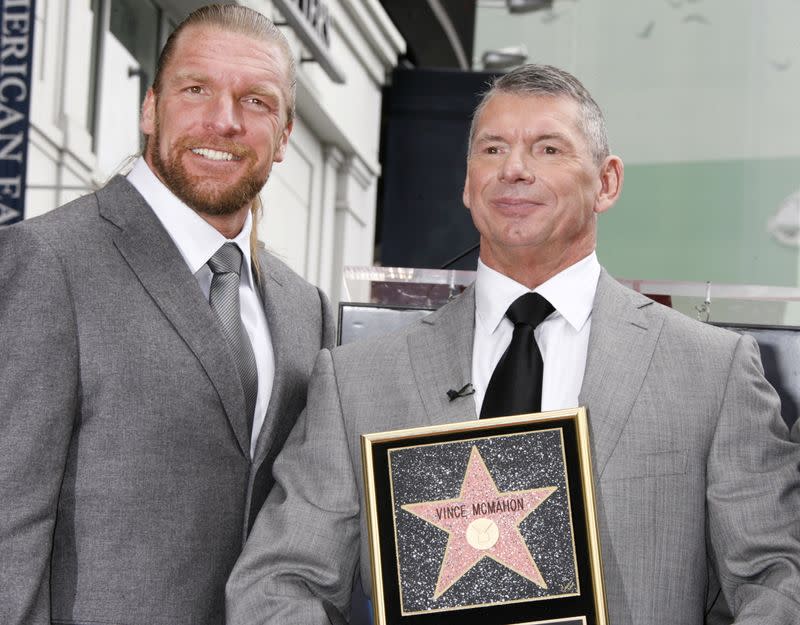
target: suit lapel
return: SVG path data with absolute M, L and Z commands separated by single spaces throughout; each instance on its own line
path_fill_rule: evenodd
M 648 309 L 654 304 L 651 300 L 622 286 L 602 270 L 598 284 L 592 315 L 586 370 L 578 402 L 588 407 L 596 476 L 600 477 L 629 417 L 651 361 L 663 321 L 661 317 L 648 314 Z
M 151 297 L 198 359 L 218 393 L 242 452 L 249 456 L 249 435 L 245 413 L 244 398 L 234 361 L 218 323 L 195 278 L 190 272 L 173 242 L 141 195 L 123 177 L 116 177 L 105 187 L 97 192 L 100 214 L 118 228 L 113 237 L 114 244 Z
M 463 421 L 477 418 L 473 396 L 460 397 L 451 401 L 446 392 L 451 389 L 458 390 L 471 381 L 471 367 L 475 309 L 474 290 L 471 286 L 455 300 L 424 319 L 417 330 L 409 334 L 407 341 L 413 373 L 426 413 L 431 424 L 441 424 L 456 421 Z
M 259 292 L 267 321 L 274 357 L 274 373 L 272 389 L 266 415 L 258 438 L 253 460 L 255 468 L 259 466 L 269 450 L 271 442 L 276 439 L 275 435 L 278 429 L 291 427 L 293 420 L 281 419 L 282 408 L 286 403 L 288 395 L 294 393 L 295 389 L 290 386 L 290 373 L 299 367 L 294 361 L 296 352 L 291 346 L 294 339 L 289 324 L 295 316 L 292 303 L 278 276 L 269 266 L 269 257 L 265 254 L 260 254 L 262 265 L 262 274 L 259 280 Z

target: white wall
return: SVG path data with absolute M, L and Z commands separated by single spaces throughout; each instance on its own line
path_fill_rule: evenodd
M 96 160 L 91 148 L 91 136 L 88 130 L 88 104 L 89 100 L 91 37 L 92 16 L 88 2 L 51 0 L 40 0 L 36 5 L 36 24 L 32 84 L 31 121 L 29 137 L 28 188 L 26 195 L 26 217 L 33 217 L 84 193 L 93 187 L 93 176 Z
M 377 0 L 340 0 L 329 3 L 332 18 L 331 53 L 346 77 L 345 84 L 335 84 L 317 63 L 298 62 L 297 124 L 290 139 L 290 149 L 285 162 L 276 166 L 264 194 L 266 214 L 259 232 L 262 239 L 297 271 L 324 289 L 335 303 L 340 299 L 342 267 L 349 264 L 368 265 L 373 263 L 377 178 L 380 173 L 378 154 L 380 137 L 381 90 L 405 45 Z M 288 26 L 283 27 L 298 60 L 311 56 Z M 272 16 L 276 22 L 284 21 L 279 11 L 267 9 L 267 2 L 251 0 L 246 4 Z
M 101 90 L 103 95 L 98 110 L 98 118 L 97 169 L 106 177 L 119 170 L 131 155 L 137 153 L 139 149 L 140 134 L 138 126 L 139 113 L 140 83 L 138 75 L 130 75 L 132 71 L 140 69 L 136 60 L 111 32 L 106 32 L 104 38 L 104 62 L 101 71 Z

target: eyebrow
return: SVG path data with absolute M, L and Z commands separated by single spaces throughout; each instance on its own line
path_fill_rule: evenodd
M 506 142 L 505 138 L 499 135 L 489 134 L 481 134 L 475 139 L 475 143 L 482 142 Z
M 266 98 L 279 98 L 281 93 L 280 89 L 275 88 L 271 86 L 254 85 L 253 87 L 247 90 L 250 93 Z
M 563 142 L 568 144 L 572 143 L 569 138 L 569 137 L 561 133 L 556 132 L 554 133 L 547 133 L 540 135 L 536 137 L 534 142 L 537 143 L 544 141 L 550 141 L 554 140 Z
M 562 133 L 554 132 L 552 133 L 546 133 L 538 135 L 534 138 L 534 143 L 545 141 L 557 140 L 566 143 L 571 143 L 568 137 Z M 501 135 L 491 134 L 484 134 L 476 136 L 475 143 L 492 142 L 507 142 L 508 140 Z
M 211 76 L 207 74 L 193 71 L 176 72 L 175 79 L 176 82 L 195 82 L 205 84 L 213 81 Z M 279 89 L 263 85 L 254 85 L 245 91 L 249 93 L 266 98 L 272 98 L 279 99 L 281 93 Z
M 178 72 L 175 76 L 175 80 L 181 82 L 186 81 L 197 82 L 201 82 L 201 83 L 209 81 L 210 79 L 208 75 L 196 72 Z

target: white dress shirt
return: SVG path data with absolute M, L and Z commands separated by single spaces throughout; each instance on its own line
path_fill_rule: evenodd
M 536 328 L 534 334 L 543 358 L 542 411 L 577 407 L 586 361 L 593 303 L 601 268 L 594 252 L 585 258 L 556 275 L 535 289 L 554 306 L 555 311 Z M 480 414 L 485 393 L 495 367 L 511 341 L 514 326 L 505 316 L 508 306 L 520 296 L 531 291 L 527 287 L 479 262 L 475 284 L 476 310 L 472 365 L 472 381 L 477 414 Z
M 243 323 L 253 348 L 258 374 L 258 390 L 253 421 L 250 452 L 252 457 L 255 451 L 256 443 L 264 421 L 272 390 L 275 369 L 273 348 L 265 314 L 252 273 L 249 239 L 252 226 L 252 216 L 248 215 L 242 231 L 233 239 L 227 239 L 212 226 L 174 195 L 153 173 L 143 158 L 139 158 L 126 178 L 146 200 L 176 245 L 191 272 L 196 278 L 208 301 L 213 274 L 206 263 L 225 242 L 234 242 L 243 253 L 242 271 L 240 277 L 240 310 Z

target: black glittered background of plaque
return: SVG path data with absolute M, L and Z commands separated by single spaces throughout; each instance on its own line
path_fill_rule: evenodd
M 507 435 L 391 450 L 389 454 L 393 488 L 395 532 L 398 555 L 402 614 L 406 615 L 428 611 L 506 603 L 546 597 L 574 596 L 579 593 L 565 465 L 560 429 L 551 429 L 533 433 Z M 460 556 L 454 539 L 447 562 L 444 557 L 449 538 L 446 531 L 402 508 L 403 505 L 422 501 L 459 500 L 472 448 L 477 449 L 502 499 L 486 498 L 468 499 L 468 505 L 439 504 L 437 508 L 443 516 L 455 508 L 456 512 L 466 511 L 465 524 L 474 519 L 491 518 L 503 513 L 481 512 L 497 501 L 516 503 L 515 492 L 541 488 L 555 488 L 554 492 L 533 510 L 523 510 L 518 528 L 522 541 L 499 540 L 509 545 L 509 549 L 526 548 L 547 585 L 540 585 L 484 552 L 466 546 L 460 548 L 468 553 Z M 440 596 L 433 598 L 441 568 L 449 563 L 450 568 L 465 572 Z M 466 565 L 477 558 L 477 563 L 465 570 Z

